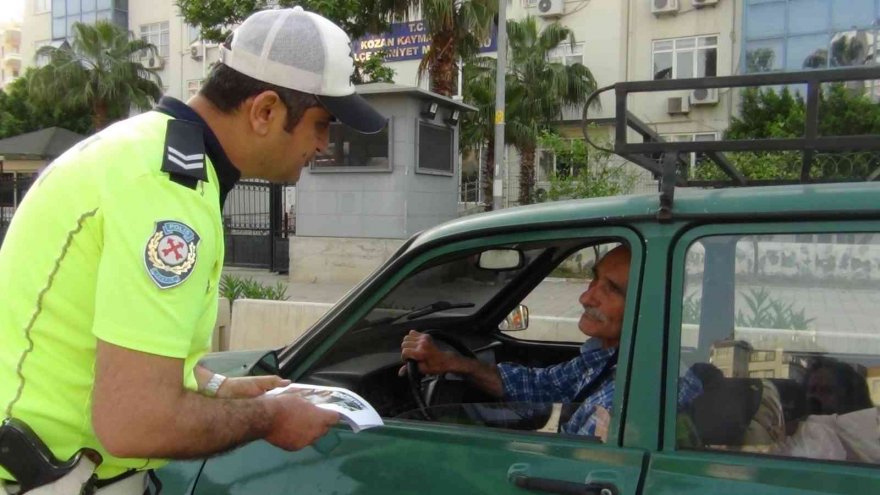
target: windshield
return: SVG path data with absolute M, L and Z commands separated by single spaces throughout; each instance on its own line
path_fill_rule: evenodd
M 441 317 L 465 317 L 480 311 L 482 307 L 520 275 L 546 249 L 542 247 L 523 251 L 525 261 L 520 268 L 500 271 L 483 269 L 478 266 L 479 251 L 472 251 L 463 255 L 459 253 L 452 257 L 441 258 L 408 277 L 396 287 L 367 314 L 363 320 L 367 327 L 372 323 L 398 317 L 440 302 L 449 303 L 449 309 L 427 312 L 422 316 Z

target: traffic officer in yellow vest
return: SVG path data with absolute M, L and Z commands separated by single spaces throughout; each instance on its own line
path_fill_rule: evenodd
M 334 118 L 366 134 L 381 131 L 387 121 L 356 94 L 350 80 L 354 68 L 348 35 L 327 19 L 299 8 L 261 11 L 248 18 L 221 49 L 221 56 L 198 94 L 186 103 L 165 97 L 154 110 L 120 122 L 83 141 L 53 162 L 39 177 L 12 220 L 0 254 L 0 409 L 5 417 L 26 423 L 61 461 L 88 447 L 104 458 L 96 470 L 98 493 L 143 493 L 150 488 L 145 473 L 169 460 L 210 456 L 259 438 L 283 449 L 296 450 L 314 443 L 339 417 L 288 394 L 266 399 L 261 393 L 287 382 L 277 377 L 225 378 L 198 365 L 200 357 L 208 350 L 217 308 L 218 288 L 224 257 L 221 211 L 224 198 L 240 177 L 296 182 L 305 163 L 328 146 L 329 126 Z M 0 469 L 0 486 L 11 493 L 22 488 L 8 470 Z

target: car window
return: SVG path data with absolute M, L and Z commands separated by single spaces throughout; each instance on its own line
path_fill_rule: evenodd
M 860 233 L 829 233 L 704 237 L 687 248 L 681 315 L 681 365 L 676 443 L 679 448 L 706 449 L 880 464 L 880 434 L 878 430 L 880 391 L 880 235 Z M 698 392 L 689 394 L 685 383 L 699 382 Z
M 523 301 L 529 311 L 529 327 L 524 331 L 504 332 L 512 337 L 522 339 L 562 342 L 580 342 L 584 340 L 584 336 L 577 325 L 583 310 L 578 300 L 578 295 L 584 291 L 593 277 L 593 269 L 597 261 L 609 251 L 618 245 L 617 243 L 606 243 L 581 248 L 564 258 L 549 275 L 536 286 Z
M 468 316 L 481 310 L 484 305 L 520 275 L 546 248 L 541 247 L 522 250 L 524 260 L 520 268 L 501 270 L 489 270 L 480 267 L 478 262 L 481 250 L 445 257 L 428 265 L 404 280 L 381 300 L 365 317 L 365 321 L 374 322 L 381 319 L 400 315 L 442 301 L 468 307 L 457 307 L 431 313 L 432 317 L 445 316 Z M 516 245 L 508 247 L 516 250 Z

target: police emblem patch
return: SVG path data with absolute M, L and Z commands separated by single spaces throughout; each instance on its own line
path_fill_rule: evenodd
M 144 259 L 146 268 L 149 275 L 159 288 L 164 289 L 178 285 L 185 281 L 194 268 L 197 258 L 197 246 L 200 240 L 199 236 L 192 228 L 180 222 L 166 220 L 157 222 L 155 230 L 148 240 L 146 245 Z

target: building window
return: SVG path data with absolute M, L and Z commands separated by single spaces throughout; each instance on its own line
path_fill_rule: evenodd
M 744 6 L 744 71 L 748 73 L 782 70 L 798 70 L 868 65 L 877 63 L 878 33 L 876 22 L 875 0 L 846 0 L 824 1 L 780 0 L 769 2 L 748 1 Z
M 35 0 L 34 7 L 34 13 L 39 14 L 49 12 L 51 9 L 51 0 Z
M 416 146 L 418 155 L 417 172 L 451 175 L 454 171 L 453 159 L 455 154 L 453 147 L 453 128 L 431 124 L 419 120 Z
M 755 371 L 749 371 L 749 378 L 775 378 L 775 374 L 774 370 L 757 370 Z
M 558 46 L 549 51 L 546 58 L 551 62 L 556 62 L 561 63 L 567 66 L 577 63 L 583 63 L 583 51 L 584 43 L 582 42 L 572 44 L 567 42 L 563 42 Z
M 197 26 L 187 25 L 188 37 L 190 45 L 201 39 L 199 28 Z
M 332 123 L 330 129 L 329 145 L 326 152 L 315 155 L 311 168 L 314 171 L 391 171 L 390 147 L 389 143 L 390 125 L 385 127 L 381 132 L 374 134 L 362 134 L 341 123 Z
M 187 96 L 192 97 L 196 95 L 199 91 L 201 87 L 202 83 L 202 79 L 196 79 L 192 80 L 187 80 Z
M 755 351 L 750 354 L 750 362 L 771 362 L 775 360 L 775 351 Z
M 654 40 L 653 45 L 653 79 L 676 79 L 710 77 L 717 75 L 717 57 L 718 37 L 714 35 L 662 40 Z
M 140 28 L 140 35 L 141 39 L 150 43 L 156 46 L 161 57 L 167 59 L 169 55 L 169 23 L 167 22 L 162 22 L 143 25 Z

